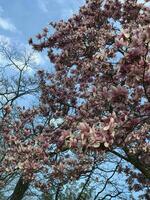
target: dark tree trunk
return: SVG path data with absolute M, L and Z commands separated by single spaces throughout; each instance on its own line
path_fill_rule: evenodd
M 25 193 L 28 189 L 30 184 L 30 182 L 24 182 L 23 178 L 21 177 L 23 176 L 21 176 L 18 181 L 14 190 L 14 191 L 10 197 L 9 200 L 22 200 L 22 198 L 23 198 Z
M 128 159 L 131 164 L 135 166 L 134 167 L 138 169 L 138 170 L 142 172 L 142 173 L 145 177 L 146 178 L 150 180 L 150 164 L 149 166 L 143 163 L 143 164 L 137 159 L 133 156 L 128 155 Z
M 126 155 L 126 156 L 123 155 L 116 151 L 113 150 L 110 152 L 117 156 L 125 160 L 130 163 L 143 174 L 146 179 L 150 180 L 150 166 L 148 163 L 147 165 L 143 163 L 140 162 L 136 156 L 129 154 L 129 150 L 128 152 L 127 147 L 125 150 L 125 148 L 123 149 Z

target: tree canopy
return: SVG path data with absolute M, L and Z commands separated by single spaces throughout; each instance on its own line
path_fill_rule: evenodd
M 122 198 L 123 188 L 116 182 L 110 181 L 114 177 L 118 177 L 123 173 L 127 176 L 121 180 L 126 179 L 130 190 L 139 192 L 139 199 L 149 199 L 150 169 L 150 8 L 149 1 L 145 1 L 139 2 L 135 0 L 127 0 L 123 1 L 115 0 L 87 0 L 84 6 L 80 8 L 79 13 L 67 20 L 49 24 L 55 30 L 53 34 L 49 34 L 49 28 L 47 27 L 33 39 L 29 39 L 29 42 L 36 51 L 46 51 L 49 59 L 54 67 L 53 73 L 42 70 L 38 70 L 39 102 L 35 107 L 28 109 L 17 108 L 17 114 L 14 118 L 13 108 L 10 104 L 4 105 L 1 127 L 1 134 L 3 145 L 3 155 L 0 171 L 6 175 L 17 173 L 20 178 L 10 199 L 13 200 L 19 200 L 23 198 L 24 194 L 31 185 L 46 192 L 50 191 L 52 186 L 57 186 L 57 190 L 55 194 L 55 199 L 60 199 L 59 193 L 64 185 L 85 177 L 86 181 L 81 190 L 75 198 L 79 200 L 89 198 L 81 196 L 87 185 L 92 187 L 102 180 L 103 187 L 95 191 L 90 198 L 95 200 L 100 199 Z M 106 185 L 112 183 L 107 192 Z M 96 175 L 97 169 L 101 171 L 97 177 Z M 89 183 L 91 176 L 93 181 Z M 106 176 L 102 175 L 105 171 Z

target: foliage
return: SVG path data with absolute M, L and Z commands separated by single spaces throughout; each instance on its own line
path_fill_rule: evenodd
M 125 173 L 127 182 L 131 191 L 138 191 L 139 198 L 148 199 L 150 179 L 150 134 L 150 48 L 150 12 L 149 1 L 139 2 L 135 0 L 127 0 L 123 1 L 115 0 L 87 0 L 85 5 L 81 7 L 79 13 L 71 18 L 66 22 L 50 23 L 52 27 L 56 30 L 53 35 L 49 35 L 49 28 L 44 28 L 42 33 L 37 35 L 37 42 L 30 38 L 29 43 L 33 46 L 34 50 L 41 51 L 46 50 L 51 63 L 56 67 L 54 73 L 47 72 L 43 70 L 38 71 L 40 93 L 41 93 L 39 106 L 25 110 L 19 107 L 17 111 L 17 116 L 14 118 L 12 114 L 12 107 L 7 104 L 3 109 L 4 114 L 2 119 L 1 132 L 4 144 L 2 151 L 3 151 L 4 157 L 1 163 L 1 173 L 11 174 L 15 173 L 20 174 L 19 184 L 15 188 L 10 200 L 20 200 L 30 185 L 43 191 L 48 192 L 51 187 L 62 186 L 70 183 L 75 180 L 79 180 L 83 176 L 87 177 L 87 182 L 89 182 L 93 174 L 100 168 L 101 174 L 98 179 L 102 177 L 102 187 L 99 191 L 95 190 L 94 199 L 109 199 L 114 198 L 123 199 L 122 193 L 124 188 L 121 189 L 119 183 L 114 184 L 113 178 L 120 173 Z M 79 200 L 86 188 L 86 182 L 85 186 L 77 198 Z M 108 160 L 110 164 L 107 170 L 105 168 Z M 110 184 L 111 186 L 107 191 L 106 187 Z M 114 156 L 116 160 L 112 167 Z M 59 191 L 55 198 L 58 199 Z M 23 192 L 19 193 L 21 187 Z M 96 184 L 95 180 L 92 184 Z M 102 172 L 105 172 L 104 177 Z

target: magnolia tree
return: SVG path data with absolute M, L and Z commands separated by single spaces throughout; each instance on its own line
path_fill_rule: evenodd
M 98 179 L 103 177 L 103 187 L 95 191 L 95 195 L 90 198 L 96 199 L 109 199 L 113 198 L 124 199 L 119 195 L 123 192 L 119 185 L 115 184 L 110 180 L 117 173 L 118 178 L 120 173 L 125 173 L 130 190 L 139 191 L 142 199 L 149 199 L 150 169 L 150 85 L 150 8 L 149 1 L 142 1 L 130 0 L 122 1 L 116 0 L 112 1 L 106 0 L 87 0 L 85 5 L 80 8 L 79 13 L 71 18 L 66 22 L 62 21 L 50 24 L 55 30 L 54 34 L 50 35 L 48 28 L 44 28 L 42 33 L 37 35 L 37 40 L 30 39 L 29 42 L 35 50 L 40 51 L 46 50 L 49 58 L 55 69 L 53 74 L 39 69 L 38 73 L 40 92 L 41 96 L 39 106 L 32 109 L 26 110 L 19 108 L 17 117 L 12 119 L 12 111 L 7 106 L 5 109 L 5 118 L 3 118 L 1 129 L 4 145 L 4 157 L 1 163 L 1 172 L 8 174 L 16 173 L 20 178 L 10 198 L 12 200 L 21 200 L 30 185 L 48 192 L 53 186 L 57 186 L 57 190 L 55 195 L 55 199 L 59 199 L 59 193 L 63 185 L 87 175 L 87 179 L 76 199 L 82 199 L 82 193 L 88 184 L 94 170 L 99 168 L 102 172 L 106 172 L 107 176 L 98 175 Z M 107 193 L 106 186 L 111 183 L 111 193 Z M 97 185 L 96 179 L 91 186 Z M 107 158 L 111 164 L 107 164 Z M 105 194 L 101 196 L 104 190 Z

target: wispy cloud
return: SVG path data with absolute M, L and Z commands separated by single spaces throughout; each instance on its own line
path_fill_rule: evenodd
M 46 56 L 42 57 L 44 56 L 42 56 L 38 53 L 34 53 L 32 58 L 35 64 L 38 65 L 44 65 L 46 61 Z
M 16 65 L 18 65 L 20 69 L 23 67 L 24 67 L 24 55 L 27 59 L 29 56 L 31 60 L 30 60 L 28 64 L 24 69 L 27 73 L 32 74 L 36 73 L 35 72 L 38 68 L 42 69 L 49 64 L 49 61 L 46 55 L 42 54 L 42 55 L 37 52 L 33 52 L 32 48 L 27 44 L 21 43 L 17 41 L 14 43 L 12 38 L 0 34 L 0 65 L 3 66 L 7 65 L 8 64 L 8 60 L 4 53 L 3 52 L 3 48 L 5 48 L 10 52 L 13 54 L 20 55 L 19 59 L 17 58 L 18 59 L 13 58 L 13 62 L 14 61 Z M 11 66 L 11 69 L 15 70 L 17 68 L 13 68 L 13 66 Z
M 78 12 L 79 7 L 83 4 L 85 0 L 54 0 L 36 0 L 39 8 L 42 12 L 46 14 L 50 12 L 51 14 L 51 16 L 50 17 L 58 19 L 63 19 L 65 20 L 72 16 L 74 12 L 75 13 Z M 55 10 L 52 10 L 53 9 Z
M 0 34 L 0 65 L 2 66 L 7 64 L 7 62 L 5 58 L 2 54 L 1 51 L 1 47 L 6 47 L 10 46 L 11 42 L 10 38 L 6 36 Z
M 6 46 L 6 44 L 9 45 L 11 44 L 11 41 L 9 37 L 5 36 L 0 34 L 0 44 L 5 43 Z
M 48 1 L 46 0 L 38 0 L 38 5 L 41 10 L 45 13 L 49 12 L 48 11 L 47 4 L 48 6 Z
M 15 30 L 17 30 L 15 26 L 10 20 L 10 19 L 5 18 L 1 17 L 0 18 L 0 28 L 1 28 L 8 31 L 15 32 L 17 31 Z
M 4 10 L 2 6 L 0 4 L 0 28 L 3 29 L 7 31 L 16 32 L 17 30 L 17 29 L 14 24 L 13 24 L 9 18 L 6 18 L 2 16 L 4 12 Z
M 70 17 L 72 17 L 72 15 L 78 12 L 79 8 L 84 2 L 84 0 L 74 0 L 76 1 L 72 0 L 67 1 L 69 0 L 55 0 L 55 4 L 56 2 L 60 10 L 60 14 L 59 12 L 60 18 L 61 18 L 65 20 Z

